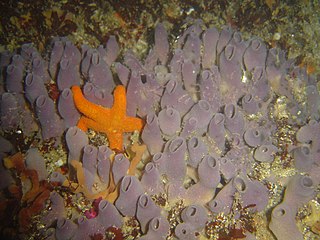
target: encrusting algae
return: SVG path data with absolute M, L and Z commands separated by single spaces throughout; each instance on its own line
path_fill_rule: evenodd
M 18 200 L 22 202 L 24 207 L 17 206 L 15 211 L 19 211 L 18 216 L 19 227 L 19 231 L 24 232 L 31 228 L 30 222 L 32 218 L 41 212 L 44 207 L 43 203 L 49 198 L 51 188 L 46 181 L 39 181 L 38 175 L 36 170 L 27 169 L 24 162 L 24 156 L 19 152 L 14 155 L 4 159 L 4 164 L 6 168 L 16 171 L 16 172 L 20 179 L 21 183 L 14 183 L 9 187 L 9 191 L 12 197 L 10 200 L 1 202 L 3 203 L 0 204 L 5 206 L 0 210 L 5 210 L 7 206 L 12 201 Z M 5 213 L 1 211 L 1 215 L 5 216 Z M 22 190 L 20 189 L 19 185 L 22 185 Z
M 107 200 L 113 204 L 118 196 L 118 184 L 116 187 L 114 180 L 113 175 L 111 171 L 109 177 L 110 178 L 109 185 L 103 189 L 103 183 L 96 183 L 96 190 L 90 189 L 87 188 L 85 182 L 85 176 L 83 167 L 81 162 L 75 160 L 71 160 L 71 165 L 76 171 L 77 179 L 77 183 L 73 183 L 68 179 L 66 179 L 62 186 L 74 188 L 73 192 L 77 193 L 80 192 L 84 194 L 87 198 L 92 200 L 101 198 Z M 137 164 L 142 160 L 142 156 L 146 149 L 146 145 L 138 145 L 138 143 L 134 143 L 131 147 L 131 151 L 135 154 L 130 163 L 129 170 L 128 168 L 127 174 L 133 176 L 136 174 L 136 169 Z M 114 154 L 108 157 L 111 161 L 111 169 L 114 158 Z

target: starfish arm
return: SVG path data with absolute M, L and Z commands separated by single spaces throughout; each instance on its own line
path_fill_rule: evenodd
M 103 129 L 102 129 L 100 124 L 91 119 L 84 116 L 82 116 L 78 122 L 77 126 L 82 130 L 87 132 L 88 128 L 103 132 Z
M 79 127 L 82 131 L 86 132 L 88 129 L 88 128 L 86 124 L 86 120 L 87 118 L 82 116 L 82 118 L 81 116 L 77 124 L 78 129 Z
M 76 108 L 83 114 L 88 117 L 92 119 L 94 119 L 97 115 L 101 114 L 101 110 L 102 111 L 108 110 L 98 105 L 94 104 L 86 99 L 83 95 L 81 90 L 79 86 L 72 86 L 73 97 Z
M 126 132 L 132 132 L 136 130 L 138 130 L 140 133 L 143 127 L 143 120 L 139 118 L 133 117 L 126 117 L 124 121 L 123 128 L 125 133 Z
M 109 143 L 109 147 L 112 149 L 116 149 L 117 150 L 122 151 L 123 147 L 123 141 L 122 132 L 108 132 L 110 131 L 106 132 Z
M 119 118 L 124 118 L 126 114 L 126 91 L 124 86 L 120 85 L 119 85 L 115 88 L 114 93 L 114 101 L 113 105 L 112 110 Z

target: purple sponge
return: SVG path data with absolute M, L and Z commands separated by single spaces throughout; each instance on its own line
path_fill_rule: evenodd
M 138 199 L 143 192 L 143 189 L 139 180 L 134 176 L 124 176 L 122 180 L 120 186 L 120 191 L 119 196 L 116 201 L 115 205 L 122 215 L 127 216 L 134 216 L 136 212 Z M 130 201 L 127 200 L 130 199 Z

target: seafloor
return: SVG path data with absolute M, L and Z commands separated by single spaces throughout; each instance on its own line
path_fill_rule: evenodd
M 308 74 L 320 74 L 320 4 L 318 0 L 310 1 L 305 0 L 297 1 L 264 0 L 250 1 L 228 1 L 224 0 L 208 1 L 204 0 L 168 1 L 164 0 L 148 1 L 144 0 L 136 1 L 106 1 L 66 0 L 56 1 L 52 0 L 44 1 L 35 0 L 9 1 L 0 1 L 0 51 L 7 49 L 11 51 L 19 47 L 24 43 L 33 42 L 36 48 L 43 52 L 54 36 L 66 36 L 79 46 L 86 44 L 96 48 L 100 43 L 105 44 L 110 35 L 116 35 L 122 50 L 131 49 L 140 56 L 145 56 L 153 42 L 154 29 L 157 23 L 164 22 L 169 32 L 176 36 L 184 30 L 187 19 L 202 19 L 208 26 L 215 26 L 220 30 L 225 24 L 241 32 L 245 38 L 252 36 L 258 36 L 266 42 L 269 47 L 278 47 L 287 51 L 287 58 L 295 58 L 295 64 L 307 69 Z M 320 196 L 318 190 L 318 195 L 300 210 L 297 219 L 300 228 L 304 235 L 305 239 L 320 239 Z M 253 218 L 249 217 L 245 231 L 253 232 L 260 239 L 276 239 L 267 226 L 268 219 L 262 214 L 257 214 Z M 17 150 L 24 153 L 32 146 L 36 146 L 37 142 L 27 139 L 23 139 L 19 133 L 5 134 L 6 138 L 15 144 Z M 41 149 L 47 161 L 48 168 L 52 167 L 56 159 L 66 157 L 63 146 L 60 152 L 52 149 L 51 145 L 42 145 Z M 219 239 L 243 239 L 243 235 L 239 232 L 223 233 L 223 227 L 229 228 L 233 220 L 226 217 L 218 230 L 211 229 L 211 231 L 221 232 Z M 18 228 L 15 216 L 12 216 L 12 226 L 0 226 L 0 232 L 15 239 L 19 239 L 15 228 Z M 37 226 L 37 217 L 33 217 L 34 225 L 30 230 L 23 235 L 23 239 L 39 239 L 38 232 L 41 226 Z M 135 233 L 133 224 L 128 223 L 128 229 L 125 229 L 125 239 L 134 239 Z M 283 190 L 274 188 L 275 195 L 269 207 L 274 205 L 278 202 Z M 279 175 L 292 175 L 291 170 L 280 165 L 277 169 Z M 70 203 L 71 207 L 85 208 L 85 203 Z M 92 136 L 93 140 L 104 143 L 104 137 Z M 123 239 L 123 235 L 115 234 L 118 237 L 109 239 Z M 320 79 L 317 75 L 318 91 L 320 88 Z M 0 222 L 6 221 L 5 216 L 0 216 Z M 209 228 L 206 237 L 211 237 Z M 69 193 L 63 193 L 67 199 Z M 219 218 L 214 224 L 219 225 Z M 259 174 L 264 175 L 263 168 Z M 175 209 L 171 209 L 173 216 Z

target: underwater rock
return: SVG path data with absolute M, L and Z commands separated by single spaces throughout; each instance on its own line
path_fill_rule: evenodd
M 134 237 L 142 239 L 165 239 L 168 234 L 179 239 L 197 239 L 208 236 L 209 222 L 219 216 L 230 216 L 239 224 L 245 210 L 249 220 L 257 212 L 265 210 L 272 193 L 271 183 L 274 179 L 289 180 L 282 202 L 273 208 L 269 228 L 278 239 L 302 239 L 302 235 L 294 220 L 299 208 L 314 198 L 319 167 L 320 151 L 319 105 L 320 99 L 316 80 L 310 80 L 304 69 L 294 66 L 293 61 L 286 58 L 284 51 L 277 49 L 269 49 L 263 41 L 255 37 L 245 40 L 240 33 L 228 27 L 219 30 L 214 27 L 206 28 L 202 21 L 196 21 L 183 31 L 175 44 L 171 44 L 165 24 L 159 23 L 155 29 L 154 45 L 146 55 L 145 59 L 139 59 L 131 49 L 120 56 L 121 50 L 115 36 L 110 36 L 106 46 L 101 45 L 94 49 L 85 44 L 79 49 L 66 38 L 55 38 L 52 42 L 51 53 L 42 56 L 31 44 L 24 44 L 20 50 L 15 52 L 2 52 L 0 56 L 1 78 L 1 131 L 5 135 L 0 137 L 1 153 L 1 188 L 3 195 L 20 196 L 30 185 L 12 187 L 15 181 L 6 158 L 15 152 L 9 141 L 13 141 L 22 132 L 30 137 L 30 141 L 17 150 L 27 154 L 24 158 L 27 168 L 37 172 L 39 179 L 51 193 L 44 212 L 39 221 L 44 226 L 43 233 L 49 239 L 88 239 L 118 230 L 129 223 L 135 223 L 136 233 Z M 126 94 L 121 95 L 118 100 L 127 104 L 125 110 L 116 108 L 118 118 L 111 121 L 106 132 L 112 132 L 124 142 L 124 150 L 113 149 L 108 144 L 108 136 L 87 130 L 103 128 L 92 120 L 89 108 L 87 116 L 81 116 L 74 104 L 74 97 L 70 88 L 75 85 L 80 86 L 86 99 L 96 104 L 98 111 L 103 109 L 101 118 L 109 122 L 110 108 L 115 104 L 112 96 L 115 86 L 120 83 L 126 87 Z M 119 135 L 113 127 L 129 117 L 141 118 L 145 123 L 140 133 Z M 52 163 L 48 156 L 49 151 L 60 151 L 69 157 L 67 163 Z M 275 170 L 280 167 L 296 169 L 297 174 L 290 178 L 282 176 Z M 238 230 L 243 234 L 254 238 L 255 232 L 247 229 L 235 229 L 235 223 L 222 233 Z M 32 135 L 31 123 L 37 124 L 41 130 L 41 134 Z M 298 94 L 292 82 L 295 77 L 303 87 Z M 15 196 L 16 206 L 20 205 L 20 198 Z

